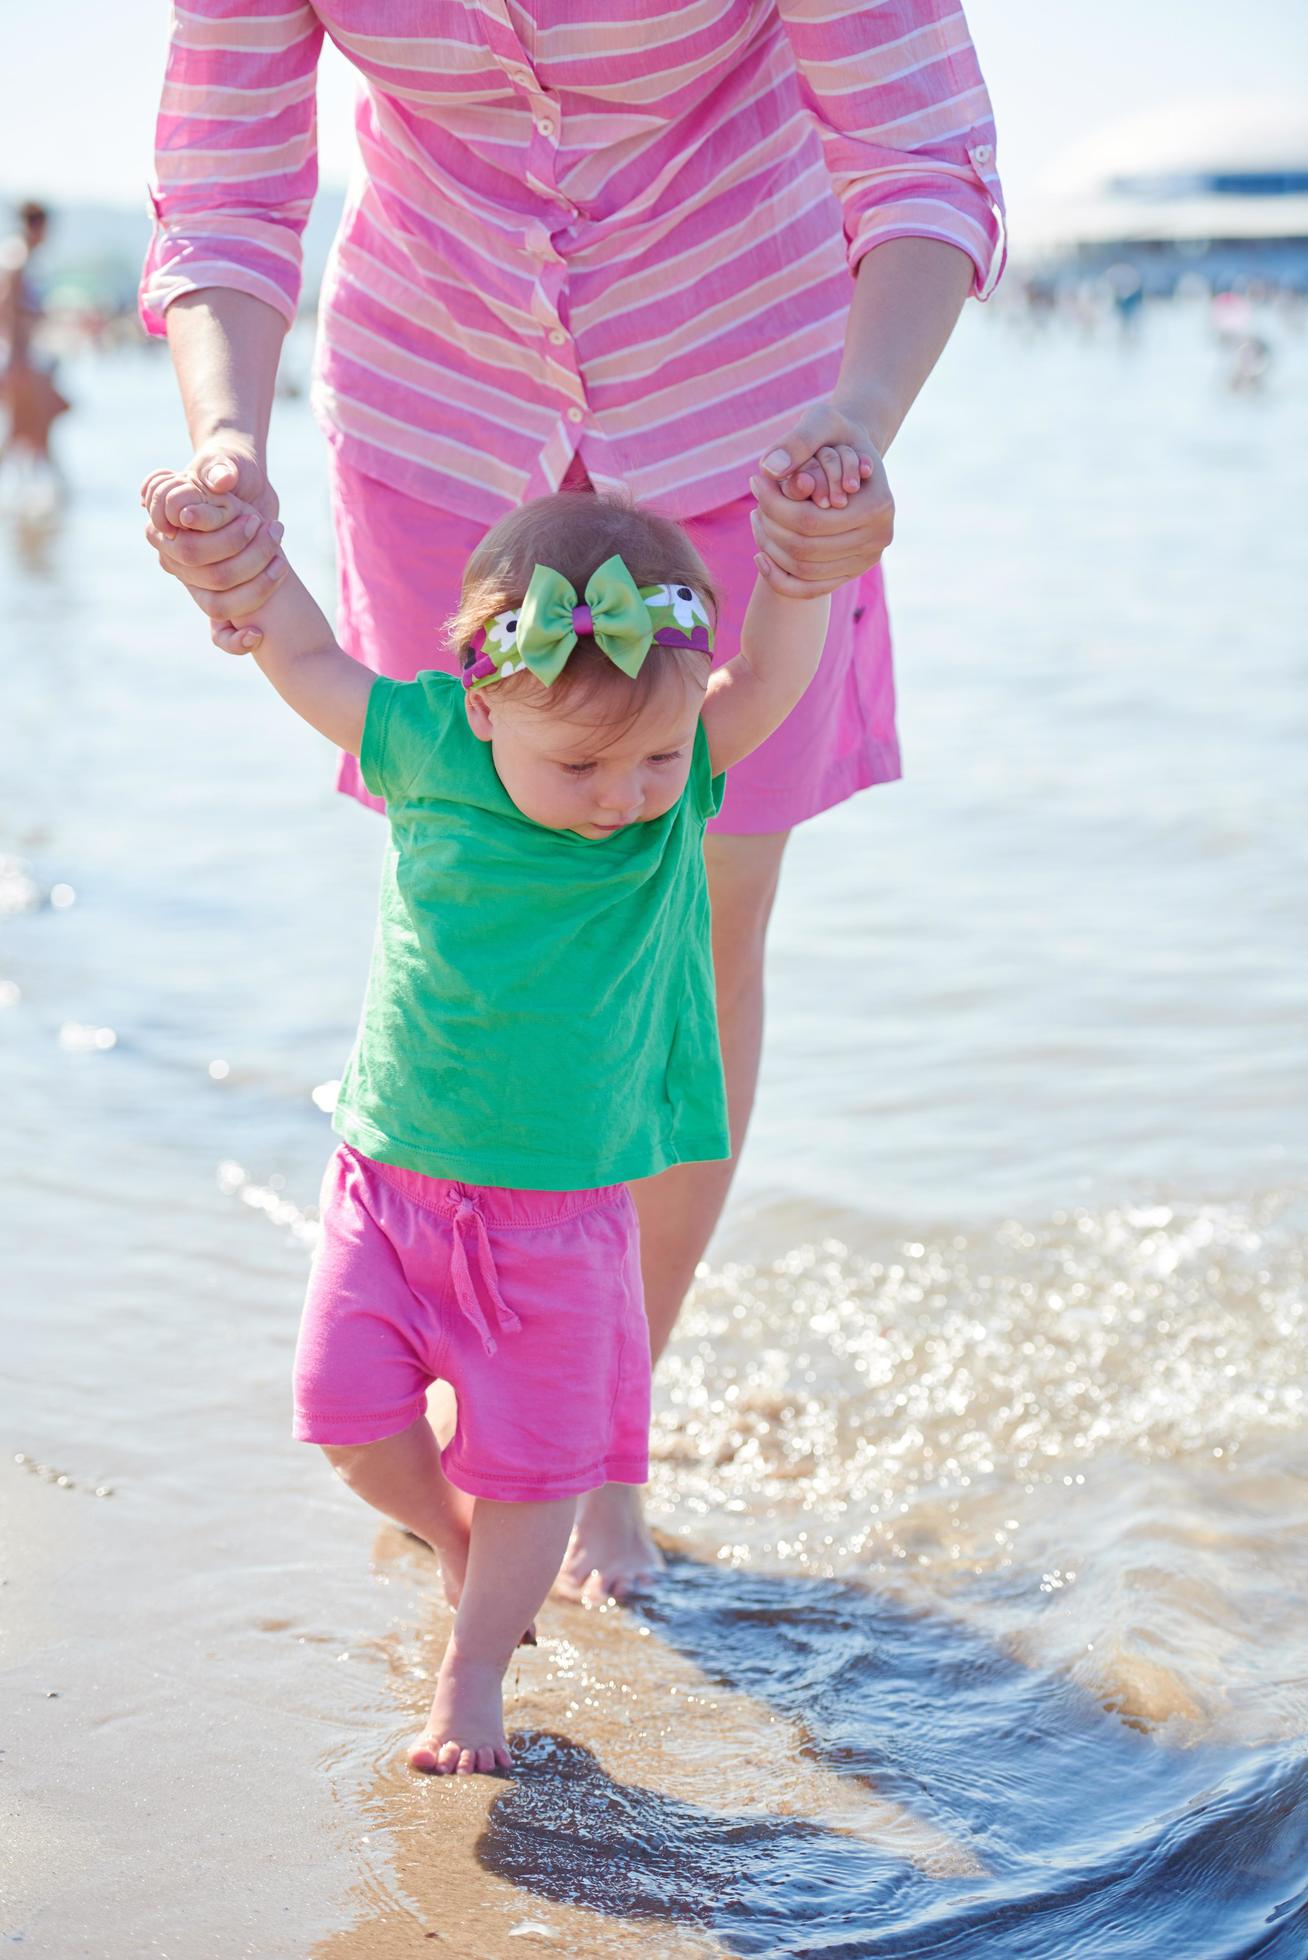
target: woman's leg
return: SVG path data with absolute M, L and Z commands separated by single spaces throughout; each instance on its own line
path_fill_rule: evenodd
M 538 1503 L 505 1503 L 479 1498 L 475 1500 L 464 1590 L 442 1664 L 429 1718 L 422 1735 L 408 1748 L 408 1759 L 414 1768 L 435 1773 L 484 1773 L 511 1766 L 502 1716 L 502 1679 L 517 1645 L 521 1627 L 533 1617 L 547 1596 L 567 1542 L 575 1508 L 574 1498 Z
M 727 1161 L 680 1166 L 631 1186 L 640 1219 L 644 1292 L 654 1361 L 666 1346 L 688 1290 L 722 1212 L 752 1112 L 763 1039 L 765 940 L 788 832 L 759 836 L 710 835 L 706 843 L 719 1023 L 730 1118 L 732 1157 Z M 573 1597 L 618 1597 L 659 1570 L 662 1561 L 644 1523 L 642 1491 L 638 1486 L 611 1483 L 582 1497 L 558 1589 Z

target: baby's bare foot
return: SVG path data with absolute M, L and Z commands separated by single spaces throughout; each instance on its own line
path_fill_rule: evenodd
M 503 1724 L 502 1705 L 502 1670 L 495 1665 L 458 1655 L 450 1644 L 444 1657 L 428 1722 L 422 1735 L 408 1747 L 408 1762 L 417 1770 L 437 1774 L 487 1773 L 512 1766 Z

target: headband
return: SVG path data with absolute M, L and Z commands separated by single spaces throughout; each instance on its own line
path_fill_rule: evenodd
M 690 585 L 675 583 L 637 587 L 621 556 L 616 554 L 600 565 L 587 583 L 582 599 L 563 574 L 536 563 L 521 605 L 500 612 L 474 634 L 464 654 L 462 678 L 465 688 L 474 688 L 526 669 L 548 688 L 559 677 L 581 636 L 589 635 L 613 663 L 631 679 L 637 677 L 652 645 L 687 646 L 711 654 L 712 637 L 706 603 Z

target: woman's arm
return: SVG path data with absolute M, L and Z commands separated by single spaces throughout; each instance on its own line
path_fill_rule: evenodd
M 740 653 L 710 675 L 702 716 L 714 774 L 726 770 L 755 750 L 779 726 L 799 700 L 816 673 L 828 625 L 829 599 L 825 596 L 782 597 L 766 579 L 761 568 L 741 626 Z
M 278 309 L 239 290 L 216 287 L 182 295 L 167 308 L 166 329 L 193 450 L 192 460 L 182 477 L 155 475 L 141 489 L 162 568 L 180 579 L 212 619 L 254 610 L 272 594 L 268 574 L 274 548 L 264 532 L 248 545 L 232 523 L 205 529 L 192 528 L 182 514 L 189 504 L 203 503 L 205 496 L 233 496 L 271 522 L 278 514 L 278 501 L 266 478 L 266 443 L 285 322 Z M 239 597 L 233 597 L 235 571 L 240 572 Z
M 266 465 L 266 448 L 278 366 L 287 326 L 280 312 L 265 302 L 237 290 L 215 287 L 182 295 L 170 305 L 165 320 L 168 344 L 178 382 L 196 467 L 204 457 L 250 463 L 263 481 Z M 253 502 L 239 486 L 212 484 L 206 470 L 201 477 L 204 482 Z
M 779 566 L 829 590 L 876 562 L 892 537 L 893 505 L 881 460 L 949 336 L 968 290 L 987 298 L 1003 269 L 1004 227 L 991 104 L 958 0 L 881 0 L 881 5 L 775 0 L 779 19 L 791 43 L 803 101 L 813 117 L 843 215 L 848 264 L 856 276 L 839 387 L 831 399 L 815 405 L 763 459 L 762 474 L 773 482 L 760 501 L 761 541 Z M 854 455 L 871 456 L 871 469 L 853 471 Z M 855 474 L 866 478 L 850 510 Z
M 975 280 L 973 261 L 958 247 L 929 238 L 901 237 L 869 250 L 857 267 L 840 374 L 832 403 L 867 430 L 878 454 L 886 453 L 953 332 Z
M 758 505 L 751 515 L 755 539 L 774 567 L 764 575 L 778 592 L 800 597 L 815 585 L 828 594 L 878 561 L 893 538 L 894 506 L 883 458 L 951 334 L 975 278 L 973 261 L 956 247 L 933 239 L 904 237 L 888 241 L 863 256 L 857 271 L 836 395 L 809 412 L 765 460 L 764 471 L 749 481 Z M 855 492 L 844 487 L 836 443 L 875 457 L 872 472 Z M 816 455 L 825 467 L 825 481 L 811 482 L 804 473 L 781 482 L 795 466 Z M 816 487 L 824 502 L 797 500 Z
M 267 484 L 264 455 L 276 371 L 284 329 L 296 317 L 301 281 L 301 239 L 316 187 L 315 81 L 324 28 L 308 0 L 194 0 L 174 8 L 157 130 L 153 234 L 141 281 L 140 312 L 147 331 L 169 337 L 195 453 L 188 473 L 197 488 L 235 492 L 271 520 L 277 503 Z M 178 534 L 177 517 L 156 500 L 149 505 L 152 522 L 164 537 L 164 565 L 200 593 L 211 589 L 206 570 L 238 549 L 238 540 L 220 530 L 194 540 Z M 267 595 L 265 584 L 246 596 L 247 610 Z

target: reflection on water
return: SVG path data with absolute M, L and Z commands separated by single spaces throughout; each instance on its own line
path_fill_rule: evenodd
M 1308 492 L 1308 343 L 1285 339 L 1263 399 L 1231 398 L 1195 314 L 1150 315 L 1133 348 L 968 321 L 894 456 L 901 521 L 892 573 L 910 779 L 847 805 L 792 840 L 773 946 L 770 1049 L 752 1150 L 728 1222 L 658 1379 L 652 1511 L 675 1552 L 665 1581 L 632 1613 L 550 1607 L 512 1686 L 519 1773 L 458 1788 L 411 1778 L 396 1751 L 423 1714 L 446 1622 L 424 1554 L 374 1523 L 287 1434 L 286 1384 L 327 1122 L 366 964 L 381 830 L 331 797 L 324 753 L 239 662 L 220 660 L 140 545 L 128 486 L 179 439 L 165 370 L 127 355 L 83 374 L 67 453 L 77 495 L 34 552 L 8 533 L 0 557 L 7 695 L 0 773 L 0 1041 L 14 1278 L 4 1413 L 19 1550 L 0 1639 L 17 1710 L 11 1755 L 34 1815 L 12 1929 L 51 1950 L 192 1951 L 199 1910 L 209 1953 L 368 1960 L 430 1940 L 470 1954 L 906 1956 L 1076 1960 L 1135 1954 L 1303 1960 L 1305 1856 L 1304 1065 L 1304 569 L 1291 513 Z M 276 474 L 295 551 L 324 592 L 331 582 L 320 454 L 300 405 L 287 405 Z M 148 1828 L 190 1763 L 187 1827 L 175 1845 Z M 75 1791 L 56 1739 L 82 1740 Z

